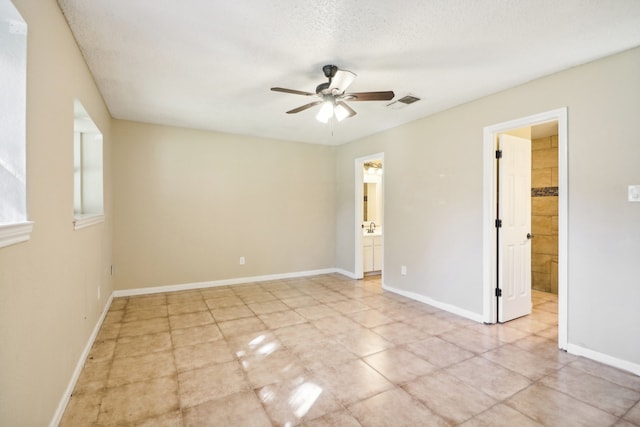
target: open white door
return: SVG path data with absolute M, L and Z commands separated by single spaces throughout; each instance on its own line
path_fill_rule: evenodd
M 498 311 L 498 322 L 505 322 L 531 313 L 531 176 L 531 140 L 500 133 L 498 150 L 502 152 L 499 161 L 498 212 L 502 225 L 498 230 L 498 286 L 499 290 Z

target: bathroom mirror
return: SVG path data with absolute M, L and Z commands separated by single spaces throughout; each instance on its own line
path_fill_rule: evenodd
M 377 183 L 364 183 L 363 188 L 364 199 L 363 204 L 363 221 L 368 222 L 376 222 L 377 220 L 376 216 L 377 204 Z

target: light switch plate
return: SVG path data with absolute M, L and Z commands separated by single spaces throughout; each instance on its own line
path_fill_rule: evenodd
M 628 201 L 631 202 L 640 202 L 640 185 L 629 185 L 628 188 Z

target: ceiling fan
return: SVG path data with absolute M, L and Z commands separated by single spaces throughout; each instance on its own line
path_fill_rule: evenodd
M 357 114 L 345 101 L 383 101 L 390 100 L 395 96 L 393 91 L 346 93 L 347 87 L 354 81 L 356 74 L 350 71 L 340 69 L 334 65 L 325 65 L 322 69 L 324 74 L 328 81 L 320 84 L 316 87 L 315 93 L 277 87 L 271 87 L 272 91 L 288 93 L 312 97 L 321 98 L 320 99 L 290 110 L 285 113 L 290 114 L 294 114 L 308 109 L 317 105 L 323 104 L 316 117 L 320 122 L 327 123 L 330 118 L 335 116 L 338 121 L 351 117 Z

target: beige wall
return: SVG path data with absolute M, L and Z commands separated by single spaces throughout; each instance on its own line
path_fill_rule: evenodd
M 638 141 L 640 128 L 640 49 L 635 49 L 546 77 L 523 85 L 340 147 L 337 156 L 337 267 L 354 271 L 354 158 L 384 151 L 385 165 L 385 243 L 384 280 L 386 285 L 428 297 L 478 314 L 482 313 L 483 268 L 482 264 L 483 212 L 483 127 L 568 106 L 568 198 L 569 208 L 568 275 L 569 279 L 568 336 L 570 344 L 640 365 L 640 319 L 637 262 L 640 257 L 640 204 L 626 202 L 626 186 L 640 181 L 640 145 Z M 407 265 L 407 276 L 400 276 L 400 265 Z
M 531 231 L 533 235 L 531 260 L 532 270 L 532 289 L 558 294 L 558 163 L 558 136 L 555 135 L 532 140 L 532 169 L 531 174 L 532 198 L 531 202 L 532 224 Z
M 76 366 L 112 290 L 109 268 L 111 261 L 111 205 L 110 194 L 111 119 L 55 0 L 12 0 L 28 24 L 27 95 L 27 181 L 29 218 L 35 222 L 31 239 L 27 242 L 0 248 L 0 426 L 45 426 L 51 421 Z M 82 102 L 104 135 L 106 222 L 78 231 L 73 231 L 73 102 L 76 97 Z M 102 289 L 100 301 L 96 293 L 99 285 Z
M 269 275 L 332 268 L 335 264 L 334 229 L 335 151 L 333 147 L 271 140 L 121 121 L 114 121 L 115 259 L 117 289 L 127 289 Z M 239 265 L 240 256 L 246 257 L 246 265 Z

